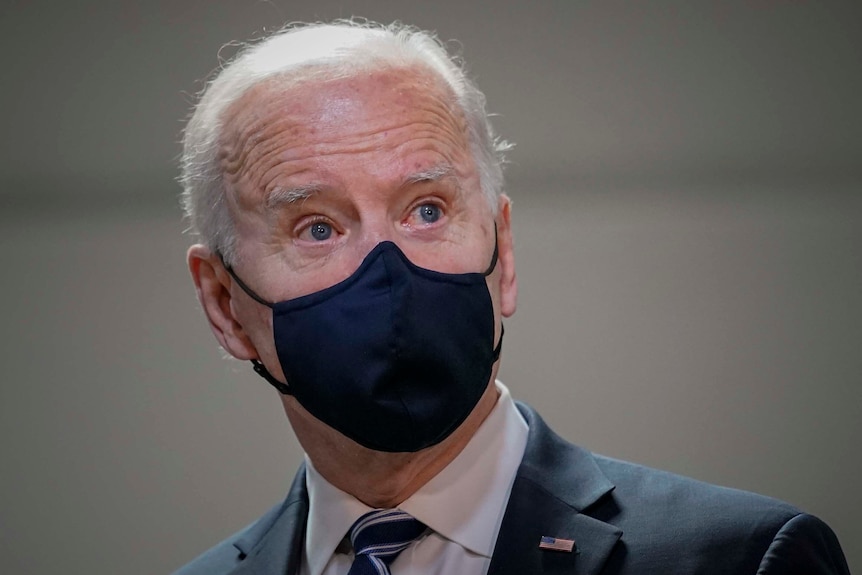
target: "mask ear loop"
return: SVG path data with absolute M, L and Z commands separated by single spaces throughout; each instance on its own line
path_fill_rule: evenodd
M 498 361 L 500 356 L 503 338 L 505 330 L 504 329 L 504 325 L 501 320 L 501 333 L 500 338 L 496 346 L 493 351 L 493 358 L 494 362 Z
M 483 276 L 487 277 L 492 273 L 496 267 L 498 260 L 498 235 L 496 222 L 494 222 L 495 239 L 494 244 L 494 250 L 492 256 L 491 261 L 487 269 L 483 272 Z
M 276 379 L 258 359 L 252 359 L 253 369 L 257 374 L 263 378 L 274 387 L 282 394 L 291 396 L 294 395 L 292 391 L 288 385 Z
M 483 274 L 486 277 L 492 273 L 496 267 L 498 260 L 499 247 L 498 242 L 498 233 L 496 221 L 494 223 L 495 238 L 494 245 L 494 250 L 490 264 Z M 504 332 L 504 326 L 501 320 L 501 334 L 498 342 L 493 351 L 493 359 L 495 363 L 499 358 L 501 351 L 502 343 Z
M 260 296 L 239 278 L 231 266 L 225 262 L 224 258 L 221 252 L 216 252 L 224 268 L 241 289 L 250 297 L 257 302 L 271 309 L 275 306 L 267 301 Z M 292 391 L 288 385 L 278 380 L 271 374 L 260 360 L 256 359 L 252 359 L 253 370 L 274 387 L 283 395 L 294 395 Z
M 274 307 L 274 304 L 267 301 L 259 295 L 240 279 L 231 266 L 227 264 L 221 252 L 217 251 L 216 253 L 225 269 L 241 289 L 255 301 L 271 309 Z

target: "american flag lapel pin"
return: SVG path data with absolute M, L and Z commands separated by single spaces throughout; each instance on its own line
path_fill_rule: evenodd
M 574 549 L 576 541 L 572 540 L 547 536 L 542 536 L 539 545 L 539 549 L 567 552 L 571 553 Z

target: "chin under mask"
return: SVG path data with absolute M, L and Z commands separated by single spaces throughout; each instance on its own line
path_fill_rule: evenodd
M 348 279 L 318 292 L 273 304 L 259 297 L 226 266 L 230 274 L 250 297 L 272 309 L 275 347 L 287 384 L 274 378 L 260 361 L 253 360 L 255 371 L 284 394 L 291 395 L 313 416 L 365 447 L 385 452 L 414 452 L 436 444 L 448 437 L 469 415 L 488 386 L 493 364 L 498 359 L 502 340 L 494 347 L 494 312 L 485 278 L 497 266 L 497 241 L 489 268 L 483 273 L 449 274 L 416 267 L 394 243 L 386 241 L 377 245 Z

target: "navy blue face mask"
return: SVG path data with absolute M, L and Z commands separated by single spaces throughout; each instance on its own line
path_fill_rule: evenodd
M 225 266 L 239 286 L 252 298 L 273 310 L 273 328 L 276 351 L 287 383 L 276 380 L 259 361 L 253 360 L 255 371 L 285 395 L 292 395 L 313 416 L 365 447 L 385 452 L 414 452 L 436 444 L 448 437 L 470 414 L 488 386 L 493 365 L 499 356 L 502 340 L 494 346 L 494 312 L 485 278 L 497 266 L 497 241 L 489 268 L 483 273 L 449 274 L 416 267 L 394 243 L 387 241 L 378 244 L 349 278 L 321 291 L 278 303 L 267 302 L 240 280 L 229 266 Z

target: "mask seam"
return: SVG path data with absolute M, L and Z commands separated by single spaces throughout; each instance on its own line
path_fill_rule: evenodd
M 395 301 L 392 279 L 392 271 L 386 257 L 383 253 L 383 263 L 386 269 L 387 275 L 387 282 L 389 286 L 390 300 L 389 312 L 390 316 L 390 321 L 393 326 L 394 340 L 392 345 L 396 362 L 400 359 L 400 351 L 397 343 L 402 337 L 401 330 L 401 324 L 396 322 L 393 302 Z M 409 423 L 409 427 L 416 435 L 414 418 L 404 399 L 400 386 L 399 385 L 397 396 L 404 412 L 407 416 Z M 406 255 L 402 253 L 400 255 L 406 259 Z M 400 252 L 400 248 L 396 251 Z

